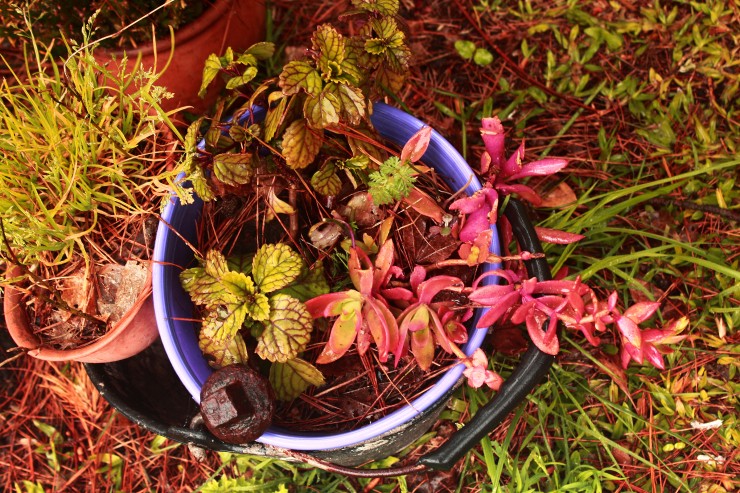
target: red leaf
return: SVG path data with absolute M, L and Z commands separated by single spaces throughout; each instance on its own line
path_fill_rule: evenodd
M 547 228 L 535 227 L 538 237 L 541 241 L 554 244 L 570 244 L 581 240 L 586 237 L 583 235 Z
M 404 146 L 401 153 L 401 160 L 404 161 L 417 162 L 424 154 L 429 144 L 432 132 L 432 127 L 424 126 L 411 137 Z
M 445 212 L 429 195 L 415 187 L 413 187 L 407 196 L 402 200 L 418 213 L 430 218 L 440 225 L 443 221 L 443 217 Z

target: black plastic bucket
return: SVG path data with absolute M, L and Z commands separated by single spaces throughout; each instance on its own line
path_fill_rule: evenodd
M 154 345 L 138 355 L 115 363 L 85 365 L 90 378 L 103 397 L 119 412 L 143 428 L 173 440 L 217 451 L 225 451 L 287 459 L 303 459 L 315 457 L 321 463 L 326 462 L 346 466 L 353 466 L 392 455 L 412 443 L 431 428 L 458 386 L 453 388 L 431 407 L 400 427 L 370 441 L 349 447 L 296 454 L 291 451 L 255 442 L 242 445 L 229 444 L 216 439 L 204 427 L 190 428 L 190 424 L 198 412 L 198 407 L 172 368 L 161 344 L 158 340 Z M 449 469 L 469 450 L 506 418 L 509 413 L 519 405 L 548 372 L 555 358 L 531 345 L 515 369 L 493 398 L 461 429 L 436 450 L 419 459 L 415 471 L 425 468 Z M 527 217 L 525 207 L 515 199 L 510 199 L 506 207 L 505 214 L 512 225 L 514 234 L 522 250 L 541 254 L 542 249 L 533 226 Z M 552 278 L 545 258 L 536 258 L 525 262 L 529 275 L 545 281 Z M 367 471 L 374 476 L 384 475 L 381 470 Z M 388 470 L 389 475 L 402 469 Z

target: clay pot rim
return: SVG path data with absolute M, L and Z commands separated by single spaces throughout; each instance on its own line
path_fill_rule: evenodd
M 211 4 L 201 16 L 186 24 L 181 28 L 174 30 L 174 38 L 176 47 L 196 38 L 206 32 L 223 17 L 230 14 L 233 9 L 234 2 L 241 0 L 203 0 Z M 130 55 L 135 54 L 143 57 L 154 56 L 164 53 L 169 58 L 172 46 L 172 39 L 169 35 L 155 43 L 151 41 L 144 43 L 139 48 L 124 48 L 112 50 L 106 50 L 110 56 L 120 59 L 126 54 Z
M 8 331 L 14 341 L 19 347 L 27 350 L 27 354 L 35 358 L 47 361 L 81 361 L 111 344 L 125 331 L 141 309 L 144 304 L 151 300 L 152 288 L 152 261 L 140 261 L 147 266 L 147 275 L 145 287 L 137 298 L 135 304 L 101 337 L 83 346 L 64 350 L 45 346 L 39 337 L 34 334 L 26 311 L 23 306 L 25 295 L 23 291 L 11 285 L 5 286 L 4 290 L 3 309 Z M 6 278 L 18 277 L 21 273 L 20 267 L 13 265 L 6 268 Z

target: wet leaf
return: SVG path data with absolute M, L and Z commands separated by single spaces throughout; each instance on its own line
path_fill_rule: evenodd
M 345 117 L 350 124 L 355 125 L 359 124 L 366 112 L 365 100 L 361 90 L 355 87 L 343 84 L 328 84 L 327 91 L 331 90 L 338 100 L 342 111 Z
M 413 163 L 419 161 L 427 150 L 431 138 L 432 132 L 432 127 L 424 126 L 409 139 L 404 146 L 401 152 L 401 161 L 408 161 Z
M 298 278 L 304 266 L 303 259 L 286 244 L 279 243 L 277 244 L 265 244 L 257 251 L 254 257 L 252 271 L 252 275 L 261 292 L 268 293 L 278 290 L 290 284 Z
M 301 119 L 293 122 L 286 130 L 283 137 L 283 154 L 286 160 L 286 164 L 293 169 L 299 169 L 304 168 L 312 163 L 318 153 L 322 143 L 323 131 L 310 129 L 305 119 Z
M 269 379 L 278 400 L 288 401 L 296 398 L 310 386 L 322 386 L 325 382 L 322 373 L 315 367 L 303 359 L 295 358 L 282 363 L 273 363 L 270 369 Z
M 341 191 L 342 183 L 336 172 L 336 167 L 334 163 L 329 161 L 322 166 L 311 178 L 311 185 L 315 191 L 325 196 L 332 196 L 336 195 Z
M 283 92 L 283 94 L 287 96 L 295 94 L 302 90 L 311 95 L 316 96 L 321 92 L 323 85 L 320 73 L 309 63 L 304 61 L 292 61 L 285 65 L 279 77 L 279 85 Z
M 253 320 L 261 322 L 267 320 L 270 315 L 270 304 L 267 296 L 261 293 L 255 293 L 249 301 L 245 303 L 248 314 Z
M 275 51 L 275 47 L 274 43 L 270 42 L 259 42 L 254 44 L 247 49 L 245 53 L 249 54 L 253 56 L 259 60 L 264 60 L 268 59 L 272 57 Z
M 305 302 L 312 298 L 328 293 L 331 290 L 324 274 L 323 264 L 318 262 L 314 267 L 310 269 L 305 265 L 301 274 L 294 283 L 278 291 L 280 293 L 294 297 L 300 301 Z
M 199 198 L 204 201 L 210 201 L 215 198 L 215 194 L 201 170 L 198 169 L 188 175 L 188 180 L 190 181 L 194 191 Z
M 296 357 L 299 353 L 303 351 L 308 343 L 313 326 L 313 320 L 305 305 L 293 297 L 283 294 L 275 294 L 270 299 L 270 319 L 264 322 L 264 330 L 259 338 L 255 351 L 262 358 L 274 362 L 285 362 Z
M 284 118 L 288 99 L 281 95 L 277 104 L 269 108 L 265 119 L 264 130 L 265 134 L 264 139 L 268 142 L 273 139 Z
M 325 90 L 317 97 L 308 97 L 304 104 L 304 115 L 309 125 L 313 128 L 324 128 L 328 126 L 335 125 L 339 122 L 339 116 L 338 112 L 340 107 L 340 103 L 334 94 L 330 93 Z
M 210 54 L 206 60 L 204 66 L 201 85 L 199 89 L 198 96 L 202 98 L 205 96 L 208 87 L 213 80 L 218 74 L 222 68 L 221 59 L 215 54 Z
M 572 204 L 576 202 L 577 198 L 574 191 L 572 189 L 567 183 L 562 182 L 557 185 L 557 187 L 542 197 L 542 200 L 540 204 L 541 207 L 557 208 Z
M 228 185 L 236 186 L 245 184 L 249 182 L 254 174 L 254 170 L 251 164 L 252 154 L 223 154 L 215 155 L 213 162 L 213 169 L 215 177 L 222 182 Z
M 345 42 L 343 37 L 330 24 L 325 24 L 317 27 L 312 37 L 312 43 L 313 49 L 319 53 L 317 63 L 322 75 L 325 80 L 332 80 L 341 75 L 341 64 L 344 58 L 345 50 Z
M 201 330 L 206 330 L 215 338 L 220 339 L 229 338 L 236 334 L 241 328 L 249 311 L 244 303 L 235 303 L 225 304 L 212 308 L 204 319 L 202 325 Z
M 351 0 L 354 7 L 370 12 L 375 12 L 384 15 L 392 16 L 397 14 L 399 9 L 399 0 Z
M 247 362 L 248 358 L 248 354 L 245 342 L 241 335 L 238 332 L 231 337 L 223 338 L 216 337 L 211 328 L 204 327 L 200 329 L 199 340 L 199 345 L 210 365 L 216 369 L 233 364 L 239 363 L 243 364 Z
M 226 88 L 227 90 L 231 90 L 248 83 L 255 78 L 258 72 L 257 67 L 248 67 L 241 76 L 233 77 L 227 81 Z

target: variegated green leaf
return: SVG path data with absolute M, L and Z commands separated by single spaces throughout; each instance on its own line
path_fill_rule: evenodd
M 353 6 L 368 12 L 374 12 L 383 15 L 390 16 L 397 15 L 399 8 L 399 0 L 352 0 Z
M 261 322 L 269 319 L 270 313 L 270 308 L 269 299 L 263 293 L 255 293 L 246 305 L 248 314 L 253 320 Z
M 250 275 L 252 270 L 252 263 L 254 255 L 252 254 L 242 254 L 240 255 L 233 255 L 227 258 L 227 262 L 228 270 L 236 272 L 240 272 L 247 275 Z
M 270 299 L 270 319 L 264 322 L 264 330 L 259 338 L 255 351 L 262 358 L 274 362 L 284 362 L 294 358 L 304 350 L 310 339 L 310 335 L 313 327 L 313 320 L 305 305 L 293 297 L 283 294 L 275 294 Z
M 396 93 L 402 89 L 406 77 L 404 73 L 392 71 L 388 66 L 380 64 L 375 73 L 376 79 L 376 84 L 384 88 L 392 93 Z
M 188 179 L 191 183 L 193 189 L 199 198 L 206 202 L 215 199 L 215 194 L 207 180 L 200 169 L 197 169 L 188 175 Z
M 273 363 L 270 369 L 269 380 L 274 390 L 278 400 L 289 401 L 296 398 L 310 386 L 320 386 L 324 384 L 325 380 L 321 372 L 315 367 L 303 359 L 295 358 L 282 363 Z
M 199 97 L 203 98 L 207 92 L 207 88 L 222 68 L 221 61 L 217 54 L 210 54 L 206 60 L 204 66 L 201 85 L 198 94 Z
M 190 296 L 195 304 L 211 307 L 216 305 L 239 302 L 238 298 L 225 287 L 221 282 L 221 278 L 227 271 L 226 262 L 224 258 L 219 252 L 212 250 L 207 253 L 204 267 L 197 267 L 184 270 L 180 275 L 180 279 L 183 287 Z
M 365 155 L 358 155 L 346 160 L 343 164 L 343 168 L 351 170 L 357 170 L 366 169 L 370 163 L 370 159 Z
M 304 106 L 304 115 L 309 125 L 314 128 L 321 129 L 332 125 L 336 125 L 339 121 L 339 112 L 340 102 L 334 94 L 324 91 L 317 97 L 307 97 Z
M 299 169 L 304 168 L 313 162 L 321 147 L 322 141 L 323 130 L 319 129 L 311 129 L 304 118 L 293 122 L 285 131 L 283 137 L 283 155 L 288 166 L 293 169 Z
M 285 65 L 279 77 L 279 85 L 282 90 L 284 95 L 289 96 L 297 93 L 301 90 L 315 96 L 321 92 L 323 85 L 321 76 L 317 70 L 310 64 L 304 61 L 292 61 Z
M 290 284 L 299 277 L 305 264 L 302 258 L 286 244 L 279 243 L 277 244 L 264 244 L 256 253 L 253 260 L 252 273 L 255 282 L 262 293 L 270 293 L 278 290 Z
M 213 171 L 216 178 L 225 184 L 235 186 L 249 183 L 254 173 L 254 170 L 251 163 L 252 159 L 252 154 L 238 154 L 224 153 L 214 156 L 213 161 Z
M 206 254 L 204 269 L 206 273 L 218 279 L 229 270 L 226 259 L 222 253 L 217 250 L 209 250 Z
M 289 295 L 303 302 L 318 296 L 329 292 L 330 288 L 328 283 L 324 274 L 323 264 L 319 262 L 311 269 L 305 266 L 302 270 L 301 274 L 297 280 L 292 284 L 278 291 L 278 293 Z
M 251 53 L 244 53 L 239 55 L 233 64 L 244 65 L 251 67 L 256 66 L 258 62 L 257 58 Z
M 268 142 L 272 140 L 276 133 L 284 118 L 288 100 L 287 98 L 282 96 L 282 93 L 277 93 L 281 96 L 277 104 L 269 108 L 265 119 L 264 128 L 264 139 Z
M 211 366 L 217 369 L 233 364 L 245 364 L 248 360 L 248 352 L 243 337 L 238 333 L 231 337 L 223 338 L 219 338 L 208 328 L 202 327 L 199 334 L 199 346 Z
M 341 84 L 336 87 L 336 94 L 341 104 L 342 111 L 350 124 L 355 125 L 359 124 L 366 112 L 365 100 L 361 90 L 355 87 Z
M 240 300 L 247 300 L 251 299 L 255 292 L 255 288 L 253 280 L 248 276 L 240 272 L 230 271 L 225 273 L 221 277 L 221 281 L 225 288 L 226 289 Z
M 344 38 L 330 24 L 325 24 L 316 28 L 312 38 L 313 49 L 319 54 L 317 62 L 319 69 L 324 80 L 333 80 L 342 75 L 341 65 L 343 61 L 345 53 L 345 45 Z
M 365 50 L 369 53 L 376 55 L 382 55 L 391 68 L 396 72 L 400 72 L 404 70 L 408 67 L 408 61 L 410 57 L 410 52 L 404 42 L 405 36 L 403 32 L 399 30 L 395 20 L 386 16 L 384 18 L 373 20 L 371 24 L 376 37 L 365 40 Z
M 264 60 L 268 59 L 272 57 L 275 51 L 275 47 L 274 43 L 270 42 L 258 42 L 249 47 L 246 51 L 246 53 L 254 56 L 259 60 Z
M 255 78 L 259 70 L 255 67 L 248 67 L 243 74 L 229 79 L 226 85 L 226 90 L 231 90 L 248 83 Z
M 234 124 L 229 127 L 228 132 L 229 136 L 234 142 L 238 142 L 240 143 L 248 140 L 252 137 L 243 126 Z
M 203 321 L 201 330 L 204 329 L 212 333 L 214 338 L 219 339 L 230 338 L 240 330 L 245 320 L 248 313 L 247 305 L 240 303 L 232 303 L 230 304 L 220 305 L 211 309 Z
M 358 56 L 363 50 L 357 49 L 353 46 L 346 45 L 344 59 L 341 64 L 342 78 L 351 85 L 358 87 L 364 82 L 365 74 L 360 68 L 361 64 Z
M 341 180 L 337 174 L 335 164 L 332 162 L 327 162 L 313 175 L 310 182 L 313 189 L 322 195 L 327 196 L 332 196 L 336 195 L 341 191 L 342 185 Z

